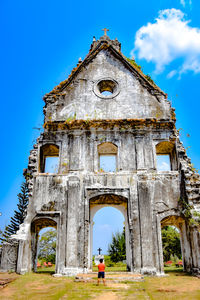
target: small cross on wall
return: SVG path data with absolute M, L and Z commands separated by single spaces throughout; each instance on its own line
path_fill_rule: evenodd
M 107 36 L 107 31 L 109 31 L 109 29 L 105 28 L 101 30 L 105 31 L 104 32 L 104 36 Z

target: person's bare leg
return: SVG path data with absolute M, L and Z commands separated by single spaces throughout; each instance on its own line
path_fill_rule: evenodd
M 103 282 L 104 286 L 106 286 L 106 282 L 104 278 L 103 277 Z
M 98 277 L 97 284 L 98 286 L 100 282 L 100 279 Z

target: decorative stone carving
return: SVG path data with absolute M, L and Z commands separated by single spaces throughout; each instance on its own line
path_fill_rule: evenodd
M 10 239 L 8 242 L 4 242 L 2 249 L 1 260 L 0 270 L 7 271 L 16 271 L 17 264 L 18 246 L 18 241 Z

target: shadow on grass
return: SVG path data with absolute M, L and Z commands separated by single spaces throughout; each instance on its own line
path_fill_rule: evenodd
M 170 276 L 170 274 L 176 276 L 190 276 L 191 274 L 184 271 L 182 267 L 176 268 L 178 267 L 165 267 L 164 270 L 165 274 L 169 274 Z

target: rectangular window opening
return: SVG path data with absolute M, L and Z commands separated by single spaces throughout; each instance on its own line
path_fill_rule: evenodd
M 58 173 L 59 163 L 59 157 L 45 157 L 45 166 L 44 173 Z
M 171 171 L 171 167 L 170 156 L 169 154 L 164 155 L 162 154 L 158 154 L 157 157 L 157 170 L 160 171 Z
M 116 172 L 116 155 L 100 155 L 99 158 L 99 170 L 102 172 Z

